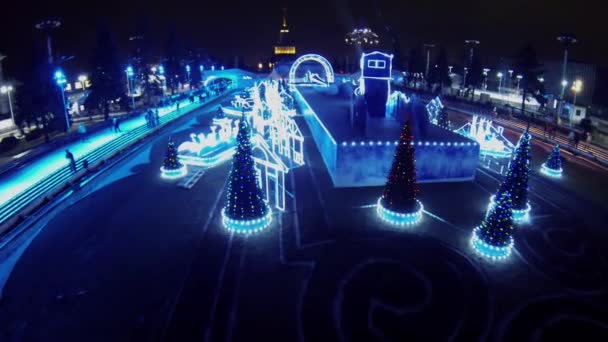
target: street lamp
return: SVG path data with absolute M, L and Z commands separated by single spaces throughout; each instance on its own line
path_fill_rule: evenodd
M 13 91 L 13 87 L 10 85 L 6 86 L 4 86 L 0 87 L 0 93 L 4 94 L 6 93 L 8 98 L 9 108 L 12 120 L 13 120 L 13 124 L 16 126 L 17 125 L 15 119 L 12 105 L 11 92 Z
M 484 85 L 484 89 L 487 89 L 487 82 L 488 72 L 491 70 L 487 68 L 484 68 L 483 70 L 484 82 L 483 87 Z
M 165 95 L 166 83 L 165 70 L 163 65 L 159 65 L 157 70 L 159 75 L 163 76 L 162 81 L 162 93 L 163 97 Z
M 582 89 L 582 82 L 581 80 L 577 80 L 573 82 L 572 88 L 571 88 L 574 93 L 572 110 L 569 116 L 570 121 L 570 125 L 572 125 L 572 117 L 575 110 L 576 104 L 577 95 Z
M 449 71 L 448 69 L 449 74 L 453 74 L 452 73 L 453 66 L 448 66 Z
M 463 79 L 463 88 L 467 87 L 466 86 L 466 77 L 468 73 L 468 68 L 466 67 L 464 68 Z
M 215 67 L 213 64 L 211 67 L 212 72 L 213 71 L 215 71 Z
M 498 91 L 500 94 L 502 85 L 503 74 L 502 72 L 498 72 L 497 75 L 498 80 L 499 79 Z
M 128 93 L 131 98 L 132 102 L 132 109 L 136 108 L 135 107 L 134 102 L 134 95 L 132 90 L 131 81 L 132 77 L 134 76 L 134 72 L 133 67 L 129 65 L 125 70 L 127 78 L 127 87 Z
M 519 90 L 520 84 L 520 82 L 523 77 L 522 75 L 518 75 L 516 76 L 517 80 L 517 90 Z
M 186 65 L 185 70 L 186 68 L 187 76 L 187 80 L 189 86 L 190 84 L 190 75 L 191 69 L 190 65 Z
M 66 123 L 66 132 L 69 132 L 70 127 L 70 123 L 67 110 L 65 95 L 65 85 L 67 82 L 65 75 L 61 69 L 57 69 L 54 74 L 54 79 L 59 88 L 61 92 L 63 105 L 63 109 Z
M 557 39 L 562 45 L 564 49 L 564 55 L 562 69 L 562 79 L 566 79 L 566 73 L 568 58 L 568 47 L 574 44 L 578 41 L 577 40 L 573 35 L 565 34 L 566 35 L 558 36 Z M 563 99 L 564 94 L 562 91 L 561 99 Z

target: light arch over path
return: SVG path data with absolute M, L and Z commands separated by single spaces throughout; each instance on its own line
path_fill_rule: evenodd
M 295 84 L 296 78 L 296 71 L 299 66 L 304 62 L 313 61 L 320 63 L 322 66 L 326 75 L 327 83 L 329 84 L 334 83 L 335 78 L 334 77 L 334 72 L 332 67 L 330 63 L 327 59 L 320 55 L 314 54 L 307 54 L 298 58 L 292 65 L 289 72 L 289 83 Z

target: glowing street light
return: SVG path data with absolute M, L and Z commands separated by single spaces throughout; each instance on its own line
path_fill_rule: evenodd
M 260 61 L 258 64 L 258 69 L 260 72 L 263 68 L 263 65 Z
M 81 85 L 83 92 L 86 88 L 86 82 L 88 79 L 89 78 L 85 75 L 80 75 L 78 78 L 78 80 Z
M 488 72 L 491 70 L 487 68 L 485 68 L 483 69 L 484 83 L 483 82 L 484 89 L 487 89 L 487 82 Z
M 13 91 L 13 87 L 10 85 L 6 86 L 1 86 L 0 89 L 0 93 L 5 94 L 7 94 L 9 106 L 11 117 L 13 121 L 13 124 L 16 125 L 12 104 L 11 93 Z
M 186 65 L 185 67 L 187 74 L 187 81 L 189 85 L 190 83 L 190 75 L 191 69 L 190 65 Z
M 70 123 L 67 110 L 65 95 L 65 85 L 67 82 L 66 76 L 65 75 L 61 69 L 57 69 L 54 74 L 54 79 L 59 88 L 61 92 L 63 105 L 63 109 L 66 123 L 66 132 L 69 132 L 70 127 Z
M 502 85 L 503 74 L 502 72 L 498 72 L 497 74 L 497 78 L 499 79 L 499 81 L 498 91 L 500 94 Z
M 131 81 L 132 77 L 134 76 L 134 72 L 133 67 L 129 65 L 125 70 L 127 78 L 127 87 L 128 93 L 131 98 L 132 102 L 132 109 L 136 108 L 135 107 L 134 102 L 134 95 L 132 90 Z
M 516 76 L 517 80 L 517 90 L 519 90 L 520 84 L 520 82 L 523 77 L 522 75 L 518 75 Z
M 576 105 L 576 101 L 578 93 L 582 90 L 582 82 L 581 80 L 578 80 L 574 81 L 572 86 L 571 89 L 574 93 L 572 109 L 569 116 L 570 125 L 572 125 L 572 120 L 573 114 L 575 110 Z

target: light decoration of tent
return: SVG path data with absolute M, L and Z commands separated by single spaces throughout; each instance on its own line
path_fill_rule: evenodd
M 285 210 L 285 175 L 289 170 L 289 166 L 299 166 L 304 164 L 304 138 L 294 118 L 295 110 L 289 107 L 289 98 L 287 93 L 279 90 L 278 81 L 265 81 L 247 90 L 250 98 L 240 97 L 239 104 L 249 103 L 250 112 L 245 111 L 245 115 L 252 124 L 253 130 L 251 140 L 253 147 L 255 167 L 258 173 L 258 181 L 265 194 L 267 202 L 274 202 L 274 206 L 280 210 Z M 239 120 L 227 118 L 215 118 L 210 128 L 211 132 L 207 134 L 190 134 L 191 140 L 179 144 L 178 151 L 179 160 L 185 164 L 207 167 L 212 167 L 232 158 L 235 151 Z M 239 113 L 242 117 L 243 110 Z
M 426 106 L 427 113 L 429 114 L 429 121 L 437 126 L 438 122 L 438 116 L 440 112 L 444 107 L 439 97 L 436 97 L 430 101 L 429 102 Z
M 510 158 L 514 150 L 515 146 L 503 136 L 504 128 L 501 126 L 494 126 L 492 120 L 474 115 L 472 121 L 455 130 L 455 132 L 475 141 L 480 144 L 480 155 L 489 156 L 497 158 Z

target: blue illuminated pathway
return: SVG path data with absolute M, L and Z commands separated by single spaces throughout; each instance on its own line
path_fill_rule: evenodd
M 6 215 L 6 207 L 12 199 L 27 191 L 38 183 L 43 181 L 52 174 L 63 169 L 67 170 L 69 167 L 69 162 L 65 156 L 65 150 L 69 149 L 72 153 L 77 161 L 107 144 L 141 127 L 145 127 L 146 123 L 144 116 L 140 115 L 120 122 L 120 128 L 121 132 L 114 132 L 113 128 L 109 127 L 99 132 L 88 135 L 88 141 L 78 141 L 67 144 L 33 161 L 18 171 L 9 174 L 5 174 L 0 181 L 0 223 L 2 223 L 15 214 L 11 208 L 10 216 Z M 209 102 L 209 101 L 192 103 L 188 100 L 180 102 L 180 108 L 183 114 Z M 175 112 L 175 105 L 159 108 L 159 115 L 162 119 L 166 114 L 171 114 Z M 135 139 L 123 139 L 124 141 L 120 147 L 130 143 Z M 20 209 L 29 203 L 25 203 L 19 206 Z M 171 120 L 177 118 L 179 115 L 168 119 Z

